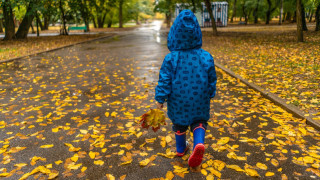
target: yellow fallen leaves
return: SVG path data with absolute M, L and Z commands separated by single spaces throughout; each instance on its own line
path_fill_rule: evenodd
M 104 163 L 104 161 L 100 160 L 96 160 L 98 161 L 94 161 L 95 166 L 96 165 L 100 165 L 101 167 Z
M 76 164 L 73 162 L 69 164 L 68 164 L 67 168 L 71 170 L 75 170 L 79 169 L 82 165 L 82 163 Z
M 141 116 L 141 118 L 140 122 L 142 122 L 141 126 L 144 128 L 149 128 L 151 126 L 153 131 L 155 132 L 159 129 L 161 125 L 165 125 L 165 117 L 164 112 L 158 109 L 150 109 L 148 112 Z
M 218 140 L 217 144 L 219 145 L 223 145 L 228 143 L 230 139 L 229 137 L 223 137 L 219 140 Z
M 227 168 L 235 170 L 239 172 L 244 172 L 244 170 L 237 165 L 226 165 Z
M 245 168 L 245 173 L 249 175 L 250 176 L 255 177 L 255 176 L 259 177 L 260 176 L 256 170 L 249 168 Z
M 147 166 L 149 164 L 150 160 L 151 159 L 145 159 L 139 162 L 140 167 L 141 166 Z
M 39 147 L 41 148 L 51 148 L 55 145 L 51 144 L 47 144 L 49 145 L 43 145 Z
M 156 154 L 167 158 L 173 159 L 171 158 L 174 158 L 176 155 L 176 153 L 171 151 L 171 150 L 169 147 L 166 151 L 166 154 L 162 153 L 158 153 Z
M 106 174 L 106 176 L 108 179 L 109 180 L 115 180 L 115 177 L 114 176 L 110 174 Z
M 263 170 L 267 170 L 268 168 L 266 165 L 259 162 L 256 164 L 257 167 Z
M 90 158 L 93 159 L 95 158 L 96 154 L 95 152 L 90 151 L 89 154 Z
M 265 176 L 270 177 L 270 176 L 274 176 L 274 173 L 272 172 L 267 172 L 265 175 Z
M 166 180 L 172 180 L 174 177 L 174 175 L 172 171 L 168 171 L 166 174 Z
M 9 173 L 0 173 L 0 177 L 6 177 L 10 175 Z

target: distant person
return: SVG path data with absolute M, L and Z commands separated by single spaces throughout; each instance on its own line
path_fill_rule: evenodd
M 190 126 L 194 138 L 193 147 L 193 151 L 188 161 L 189 167 L 195 167 L 201 164 L 205 149 L 204 143 L 205 133 L 207 126 L 207 122 L 210 117 L 210 99 L 214 97 L 216 92 L 216 84 L 217 80 L 213 57 L 206 51 L 201 49 L 202 43 L 202 35 L 200 27 L 195 15 L 189 10 L 183 10 L 178 16 L 174 22 L 168 35 L 167 43 L 168 49 L 172 52 L 166 55 L 160 70 L 158 85 L 155 90 L 156 91 L 155 98 L 157 102 L 157 107 L 162 110 L 164 102 L 167 102 L 168 111 L 168 115 L 173 124 L 173 131 L 175 132 L 176 142 L 177 156 L 184 156 L 189 147 L 186 141 L 186 132 Z

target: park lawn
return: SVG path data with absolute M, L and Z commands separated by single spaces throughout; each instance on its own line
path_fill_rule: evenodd
M 203 31 L 204 37 L 204 44 L 203 48 L 211 53 L 216 61 L 235 72 L 235 73 L 267 90 L 286 100 L 287 104 L 291 104 L 297 106 L 307 114 L 314 114 L 314 120 L 320 120 L 320 36 L 320 32 L 314 32 L 312 27 L 305 34 L 306 43 L 296 43 L 296 32 L 294 26 L 281 28 L 273 26 L 258 27 L 248 26 L 248 29 L 228 28 L 221 28 L 218 37 L 212 37 L 210 31 Z
M 104 36 L 101 34 L 98 34 L 94 35 L 81 35 L 59 36 L 37 37 L 30 37 L 26 40 L 1 41 L 0 42 L 0 61 L 3 60 L 14 58 L 31 54 L 56 48 L 68 45 L 75 43 L 92 39 L 102 36 Z

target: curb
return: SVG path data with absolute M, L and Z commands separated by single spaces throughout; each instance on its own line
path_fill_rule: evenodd
M 13 61 L 22 59 L 38 55 L 45 53 L 56 51 L 64 48 L 70 47 L 81 44 L 95 41 L 102 39 L 115 37 L 114 36 L 116 35 L 105 35 L 107 36 L 103 36 L 96 38 L 92 39 L 79 42 L 63 46 L 47 50 L 31 54 L 27 55 L 14 58 L 10 59 L 2 60 L 0 60 L 0 64 L 4 63 L 13 62 Z
M 310 125 L 315 128 L 315 129 L 320 130 L 320 123 L 312 119 L 313 116 L 311 114 L 311 117 L 306 117 L 304 116 L 304 112 L 299 109 L 296 107 L 295 106 L 286 104 L 285 100 L 284 100 L 280 98 L 276 95 L 270 92 L 265 91 L 260 87 L 254 84 L 249 82 L 240 76 L 235 74 L 234 72 L 220 64 L 216 62 L 215 61 L 215 66 L 222 70 L 231 76 L 235 78 L 240 80 L 240 81 L 256 91 L 260 92 L 261 95 L 266 98 L 270 100 L 275 104 L 279 106 L 288 112 L 293 114 L 294 116 L 298 118 L 304 119 L 306 120 L 306 124 Z

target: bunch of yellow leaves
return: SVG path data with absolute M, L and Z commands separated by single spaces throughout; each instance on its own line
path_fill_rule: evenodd
M 151 126 L 153 131 L 156 132 L 159 128 L 160 130 L 160 125 L 166 125 L 165 121 L 165 117 L 164 112 L 158 109 L 150 109 L 148 112 L 141 116 L 141 118 L 140 122 L 142 122 L 141 126 L 144 128 L 149 128 Z

